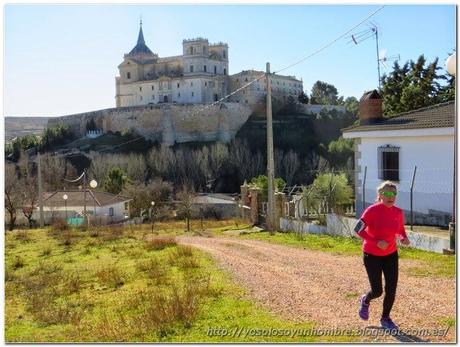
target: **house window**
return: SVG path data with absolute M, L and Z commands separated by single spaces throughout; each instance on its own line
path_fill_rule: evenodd
M 399 181 L 399 147 L 387 145 L 385 146 L 378 147 L 378 178 L 382 180 L 388 180 Z
M 127 72 L 127 79 L 130 79 L 131 77 L 131 76 L 130 72 Z
M 114 216 L 114 209 L 115 208 L 111 207 L 109 209 L 109 216 L 112 217 Z
M 207 72 L 207 67 L 208 66 L 204 65 L 204 72 Z
M 192 64 L 190 67 L 190 72 L 193 73 L 194 71 L 194 67 Z

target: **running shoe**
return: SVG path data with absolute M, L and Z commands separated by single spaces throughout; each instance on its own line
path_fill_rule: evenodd
M 368 320 L 369 318 L 369 304 L 366 304 L 365 299 L 366 299 L 366 295 L 363 295 L 360 300 L 360 306 L 359 313 L 359 317 L 364 320 Z
M 399 327 L 392 321 L 390 317 L 382 317 L 380 321 L 382 328 L 390 330 L 394 330 L 398 331 L 399 329 Z

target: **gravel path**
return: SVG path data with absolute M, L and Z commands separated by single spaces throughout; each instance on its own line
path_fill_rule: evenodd
M 370 318 L 368 322 L 361 321 L 357 314 L 359 296 L 367 290 L 369 285 L 360 256 L 346 256 L 273 244 L 261 241 L 222 237 L 209 238 L 201 237 L 179 237 L 179 243 L 188 244 L 210 253 L 217 261 L 223 269 L 229 272 L 237 283 L 248 289 L 250 298 L 267 307 L 273 312 L 286 319 L 294 321 L 314 321 L 318 329 L 350 328 L 354 329 L 378 326 L 382 305 L 382 297 L 372 301 L 370 309 Z M 400 260 L 400 276 L 396 301 L 392 313 L 392 317 L 404 332 L 410 329 L 447 329 L 447 324 L 441 320 L 450 317 L 456 317 L 455 280 L 446 278 L 414 277 L 408 273 L 408 269 L 416 265 L 417 261 L 407 260 Z M 424 341 L 455 342 L 455 329 L 453 326 L 444 337 L 430 337 L 416 336 Z M 363 338 L 363 341 L 396 341 L 394 337 L 381 337 L 375 338 Z M 403 336 L 397 340 L 404 341 Z

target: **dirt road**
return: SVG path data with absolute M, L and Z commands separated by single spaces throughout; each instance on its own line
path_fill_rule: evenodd
M 368 289 L 368 282 L 362 262 L 362 258 L 358 256 L 346 256 L 273 244 L 267 242 L 226 237 L 205 238 L 206 237 L 180 237 L 178 242 L 193 246 L 210 253 L 222 268 L 231 274 L 236 282 L 247 289 L 249 297 L 285 319 L 296 321 L 314 321 L 318 329 L 350 328 L 354 329 L 378 326 L 382 307 L 382 297 L 371 302 L 369 321 L 365 322 L 359 319 L 357 314 L 359 297 Z M 434 334 L 436 329 L 448 329 L 445 319 L 456 316 L 455 280 L 446 278 L 418 277 L 409 274 L 408 269 L 416 265 L 417 261 L 402 259 L 400 263 L 400 276 L 396 301 L 392 313 L 392 318 L 399 324 L 401 329 L 409 333 L 409 329 L 427 329 Z M 443 337 L 435 336 L 427 337 L 412 333 L 408 336 L 403 335 L 396 340 L 411 341 L 418 338 L 424 341 L 455 342 L 455 327 L 451 327 Z M 365 339 L 362 341 L 396 341 L 393 337 Z

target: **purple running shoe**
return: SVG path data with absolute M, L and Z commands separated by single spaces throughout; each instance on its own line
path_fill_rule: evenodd
M 369 304 L 366 304 L 365 299 L 366 299 L 366 295 L 363 295 L 360 300 L 360 306 L 359 313 L 359 317 L 364 320 L 368 320 L 369 318 Z
M 394 331 L 399 331 L 399 327 L 392 321 L 390 317 L 382 317 L 380 321 L 382 328 Z

